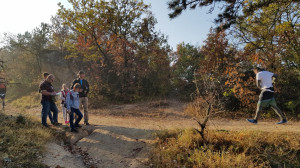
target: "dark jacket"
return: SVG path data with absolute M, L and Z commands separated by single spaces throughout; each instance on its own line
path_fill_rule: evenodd
M 79 97 L 87 97 L 87 96 L 89 92 L 89 84 L 87 80 L 83 79 L 82 81 L 81 88 L 82 89 L 84 90 L 81 92 L 79 92 Z M 72 90 L 74 86 L 77 82 L 78 83 L 80 84 L 80 78 L 75 79 L 72 83 L 71 88 Z

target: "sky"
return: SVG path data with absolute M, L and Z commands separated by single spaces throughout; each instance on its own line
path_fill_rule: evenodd
M 168 0 L 144 0 L 144 3 L 152 5 L 151 9 L 158 22 L 156 26 L 157 30 L 168 36 L 168 42 L 174 50 L 178 44 L 182 42 L 189 43 L 196 45 L 201 46 L 206 38 L 210 28 L 215 26 L 213 22 L 217 15 L 216 11 L 212 14 L 208 14 L 208 9 L 201 9 L 189 10 L 185 11 L 178 17 L 174 19 L 169 19 L 168 14 L 170 11 L 167 5 Z M 57 3 L 60 2 L 66 6 L 68 6 L 67 0 L 0 0 L 0 39 L 4 33 L 10 33 L 14 34 L 23 33 L 26 31 L 32 31 L 34 28 L 39 26 L 41 22 L 50 23 L 51 16 L 55 15 L 58 9 Z

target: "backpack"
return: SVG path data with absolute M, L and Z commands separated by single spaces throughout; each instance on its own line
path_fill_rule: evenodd
M 6 89 L 6 87 L 5 83 L 0 83 L 0 89 Z
M 73 94 L 72 96 L 71 91 L 68 91 L 67 94 L 61 93 L 64 95 L 62 96 L 66 98 L 68 93 L 70 96 L 70 100 L 73 101 Z M 61 104 L 64 104 L 64 107 L 67 108 L 66 102 L 65 101 L 61 101 L 64 102 Z M 63 90 L 62 92 L 64 92 Z

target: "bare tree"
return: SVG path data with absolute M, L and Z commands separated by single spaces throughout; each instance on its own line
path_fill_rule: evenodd
M 209 75 L 205 74 L 194 74 L 195 78 L 194 84 L 195 82 L 196 86 L 196 92 L 193 97 L 194 101 L 193 102 L 190 106 L 190 110 L 188 110 L 189 115 L 193 116 L 193 117 L 197 122 L 200 128 L 201 129 L 195 129 L 201 136 L 205 144 L 206 143 L 205 130 L 208 122 L 210 118 L 222 112 L 224 112 L 224 107 L 226 97 L 223 96 L 223 90 L 224 90 L 221 84 L 220 80 L 216 79 Z

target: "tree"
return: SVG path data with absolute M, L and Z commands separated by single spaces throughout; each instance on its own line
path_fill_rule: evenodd
M 172 68 L 173 70 L 172 77 L 172 81 L 175 88 L 180 96 L 184 99 L 190 99 L 190 95 L 196 91 L 196 89 L 194 81 L 194 72 L 198 70 L 200 66 L 200 62 L 203 58 L 203 56 L 198 47 L 194 46 L 190 44 L 180 43 L 182 44 L 177 45 L 177 51 L 172 54 L 173 60 L 173 64 Z
M 155 76 L 151 75 L 156 73 L 162 68 L 168 71 L 162 73 L 168 74 L 169 61 L 168 56 L 169 49 L 164 36 L 154 30 L 154 26 L 157 22 L 149 10 L 149 6 L 140 1 L 132 0 L 113 0 L 109 1 L 99 0 L 101 1 L 92 0 L 88 1 L 84 0 L 69 0 L 73 8 L 68 10 L 61 5 L 57 17 L 63 20 L 63 24 L 71 28 L 71 34 L 68 38 L 66 44 L 69 53 L 68 57 L 89 62 L 85 69 L 91 68 L 96 73 L 93 79 L 97 79 L 97 84 L 101 84 L 102 89 L 110 97 L 114 99 L 132 100 L 143 95 L 143 85 L 149 86 L 149 81 L 156 81 Z M 150 87 L 155 87 L 153 82 Z M 145 79 L 150 76 L 152 79 Z M 163 81 L 168 83 L 168 80 Z
M 51 28 L 53 43 L 53 45 L 61 51 L 62 54 L 66 49 L 66 44 L 65 44 L 70 33 L 70 27 L 66 26 L 68 25 L 63 24 L 63 20 L 57 16 L 53 16 L 52 18 L 51 16 L 51 23 L 52 21 Z
M 230 27 L 232 25 L 236 24 L 237 20 L 243 18 L 250 16 L 254 14 L 258 11 L 264 7 L 267 7 L 274 4 L 278 4 L 280 5 L 294 3 L 299 3 L 299 1 L 297 0 L 170 0 L 168 3 L 169 9 L 173 10 L 172 11 L 169 15 L 170 18 L 175 18 L 180 15 L 183 11 L 189 8 L 190 9 L 195 9 L 196 7 L 200 7 L 211 6 L 211 12 L 215 7 L 218 2 L 222 7 L 220 9 L 224 9 L 218 16 L 215 20 L 216 23 L 220 24 L 220 28 L 222 29 L 226 29 Z
M 45 23 L 41 23 L 40 27 L 35 28 L 31 33 L 27 31 L 23 34 L 18 34 L 16 38 L 11 37 L 9 46 L 13 49 L 21 50 L 27 52 L 31 54 L 35 57 L 38 70 L 39 74 L 42 74 L 41 59 L 40 57 L 45 48 L 46 49 L 49 45 L 50 39 L 50 27 L 49 25 Z

